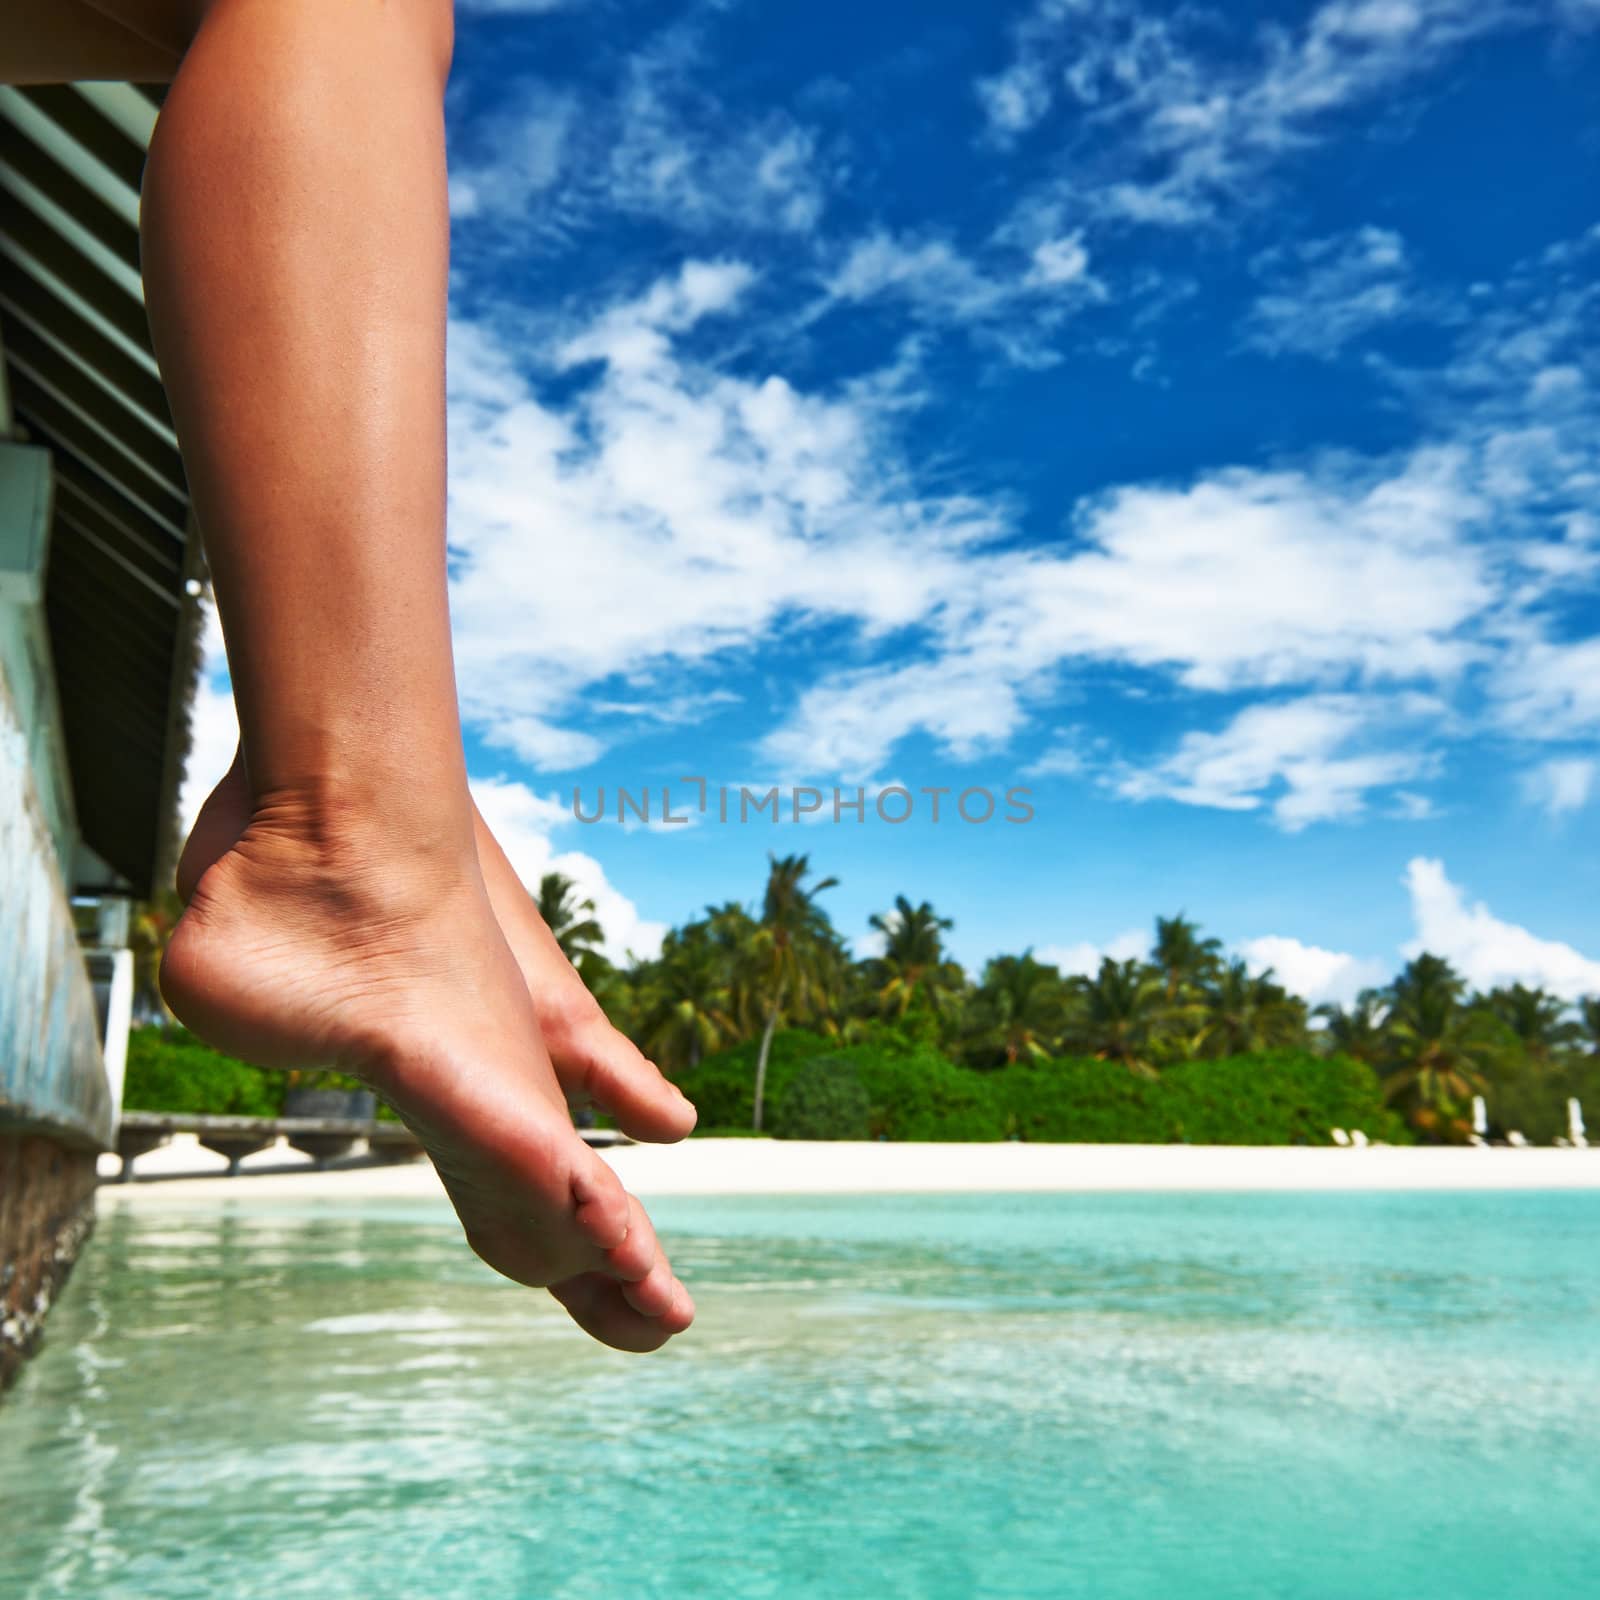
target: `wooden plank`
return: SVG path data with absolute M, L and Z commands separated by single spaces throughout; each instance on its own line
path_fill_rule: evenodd
M 48 283 L 12 265 L 0 272 L 0 309 L 7 313 L 8 326 L 25 325 L 39 335 L 52 337 L 67 345 L 96 374 L 101 382 L 120 395 L 128 406 L 166 430 L 175 431 L 166 394 L 160 379 L 96 326 Z
M 11 123 L 0 118 L 0 160 L 74 220 L 100 244 L 138 276 L 141 272 L 139 231 L 74 174 L 58 164 Z
M 19 92 L 78 144 L 136 193 L 140 192 L 146 152 L 98 111 L 79 93 L 65 85 L 19 86 Z

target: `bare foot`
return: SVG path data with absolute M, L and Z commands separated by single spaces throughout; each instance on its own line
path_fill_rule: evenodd
M 190 899 L 162 961 L 162 992 L 177 1017 L 215 1047 L 273 1067 L 335 1066 L 372 1084 L 421 1138 L 443 1180 L 473 1249 L 496 1270 L 524 1284 L 548 1287 L 587 1332 L 618 1349 L 653 1350 L 691 1323 L 693 1304 L 672 1272 L 637 1201 L 573 1128 L 558 1081 L 543 1047 L 527 986 L 497 921 L 473 851 L 402 840 L 381 829 L 360 829 L 302 800 L 281 797 L 258 804 L 242 830 L 186 885 Z
M 572 1104 L 592 1103 L 610 1114 L 629 1137 L 654 1142 L 676 1142 L 692 1131 L 697 1117 L 693 1105 L 608 1019 L 561 948 L 491 831 L 474 809 L 479 864 L 497 920 L 522 972 L 546 1047 L 566 1096 Z M 202 873 L 236 841 L 249 819 L 249 791 L 239 751 L 229 770 L 203 805 L 177 867 L 179 896 L 187 902 Z

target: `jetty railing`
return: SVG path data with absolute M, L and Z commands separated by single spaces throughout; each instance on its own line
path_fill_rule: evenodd
M 116 1152 L 120 1159 L 119 1183 L 131 1180 L 136 1159 L 168 1143 L 176 1133 L 193 1133 L 202 1146 L 228 1159 L 228 1176 L 239 1174 L 243 1160 L 282 1141 L 311 1158 L 319 1171 L 365 1142 L 372 1157 L 385 1164 L 416 1160 L 426 1153 L 414 1133 L 401 1122 L 385 1119 L 334 1117 L 257 1117 L 124 1110 L 116 1136 Z M 634 1142 L 615 1129 L 580 1128 L 585 1141 L 598 1148 Z

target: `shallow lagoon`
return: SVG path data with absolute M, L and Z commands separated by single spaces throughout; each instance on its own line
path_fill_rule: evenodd
M 1258 1597 L 1469 1600 L 1600 1593 L 1600 1194 L 1072 1195 L 664 1200 L 651 1206 L 701 1309 L 696 1329 L 659 1356 L 627 1359 L 589 1345 L 541 1298 L 499 1280 L 469 1256 L 447 1211 L 362 1202 L 345 1212 L 270 1201 L 269 1180 L 240 1180 L 241 1198 L 219 1213 L 150 1193 L 108 1214 L 53 1317 L 49 1344 L 0 1413 L 0 1595 L 94 1600 L 454 1594 L 608 1600 L 612 1597 Z

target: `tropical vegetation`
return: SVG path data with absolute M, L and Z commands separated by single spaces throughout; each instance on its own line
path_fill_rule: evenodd
M 1109 1139 L 1205 1142 L 1327 1142 L 1335 1128 L 1360 1129 L 1373 1138 L 1461 1143 L 1474 1136 L 1474 1097 L 1482 1097 L 1488 1133 L 1545 1142 L 1566 1134 L 1569 1096 L 1600 1118 L 1600 996 L 1573 1004 L 1522 983 L 1477 992 L 1439 955 L 1419 953 L 1386 985 L 1366 989 L 1345 1005 L 1310 1008 L 1267 971 L 1232 958 L 1186 914 L 1157 918 L 1146 958 L 1104 959 L 1092 973 L 1065 973 L 1028 950 L 994 956 L 972 975 L 949 952 L 952 922 L 927 901 L 904 895 L 870 919 L 874 949 L 857 957 L 831 922 L 824 898 L 837 880 L 817 876 L 807 855 L 770 856 L 766 881 L 752 905 L 719 904 L 667 934 L 656 956 L 619 965 L 607 960 L 595 906 L 562 874 L 545 874 L 536 898 L 555 935 L 613 1019 L 700 1105 L 702 1130 L 758 1129 L 780 1137 Z M 154 1029 L 129 1059 L 129 1103 L 197 1108 Z M 230 1110 L 261 1097 L 225 1071 L 206 1068 Z M 143 973 L 172 908 L 163 906 L 141 924 Z M 203 1047 L 177 1030 L 171 1044 L 194 1073 Z

